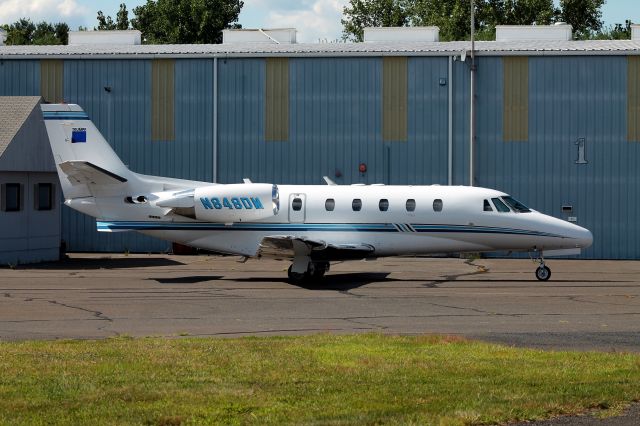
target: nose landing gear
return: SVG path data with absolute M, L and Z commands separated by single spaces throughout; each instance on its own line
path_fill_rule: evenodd
M 545 281 L 549 280 L 551 276 L 551 272 L 550 268 L 546 266 L 544 260 L 542 251 L 538 251 L 537 249 L 533 249 L 533 256 L 531 257 L 533 261 L 539 263 L 539 265 L 535 272 L 536 278 L 541 281 Z M 531 256 L 531 251 L 530 254 Z

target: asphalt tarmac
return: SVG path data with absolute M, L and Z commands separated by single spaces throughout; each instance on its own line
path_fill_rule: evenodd
M 74 254 L 67 260 L 55 263 L 0 269 L 0 340 L 53 339 L 92 339 L 125 334 L 133 336 L 226 336 L 372 332 L 403 334 L 436 333 L 452 334 L 510 345 L 556 350 L 587 350 L 640 352 L 640 262 L 604 261 L 547 260 L 553 274 L 549 282 L 538 282 L 534 276 L 535 264 L 528 260 L 476 259 L 395 258 L 335 263 L 322 283 L 304 286 L 290 284 L 285 280 L 288 263 L 272 260 L 250 260 L 244 263 L 237 257 L 194 256 Z M 640 406 L 635 405 L 622 416 L 604 420 L 591 416 L 565 417 L 534 424 L 545 425 L 600 425 L 615 426 L 640 424 Z
M 480 259 L 389 258 L 372 261 L 356 261 L 333 264 L 323 283 L 305 286 L 290 285 L 286 280 L 287 262 L 261 259 L 241 263 L 237 257 L 198 256 L 74 254 L 68 260 L 56 263 L 0 269 L 0 340 L 83 338 L 100 338 L 122 334 L 137 336 L 229 336 L 286 334 L 376 332 L 404 334 L 441 333 L 461 335 L 505 344 L 538 348 L 616 351 L 640 351 L 640 262 L 605 261 L 547 260 L 553 274 L 549 282 L 538 282 L 534 276 L 535 264 L 528 260 Z

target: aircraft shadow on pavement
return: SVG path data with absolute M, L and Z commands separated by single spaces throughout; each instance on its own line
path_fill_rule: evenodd
M 156 281 L 161 284 L 195 284 L 203 282 L 220 280 L 223 276 L 187 276 L 183 277 L 163 278 L 149 278 L 146 280 Z
M 344 273 L 327 275 L 321 280 L 299 283 L 290 283 L 286 277 L 274 277 L 262 278 L 258 277 L 244 278 L 235 278 L 231 281 L 246 282 L 284 282 L 294 286 L 306 289 L 314 290 L 346 291 L 364 286 L 368 284 L 380 282 L 397 281 L 386 278 L 391 274 L 387 272 L 373 273 L 355 273 Z
M 54 270 L 75 269 L 82 270 L 105 269 L 120 269 L 150 267 L 175 266 L 185 265 L 182 263 L 171 259 L 161 258 L 143 258 L 139 257 L 123 258 L 106 258 L 81 258 L 65 259 L 55 262 L 45 262 L 40 264 L 24 265 L 17 266 L 17 269 L 35 269 Z

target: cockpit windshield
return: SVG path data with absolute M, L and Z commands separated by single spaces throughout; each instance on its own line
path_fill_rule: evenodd
M 522 203 L 510 196 L 503 196 L 502 199 L 512 210 L 518 213 L 528 213 L 532 211 L 526 206 Z

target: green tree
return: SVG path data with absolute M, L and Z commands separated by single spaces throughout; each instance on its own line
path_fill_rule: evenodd
M 112 16 L 105 16 L 102 11 L 98 11 L 97 14 L 98 26 L 93 29 L 102 31 L 109 30 L 114 30 L 116 29 L 116 25 L 111 17 Z
M 147 3 L 133 9 L 135 18 L 131 20 L 132 27 L 141 31 L 145 43 L 169 43 L 173 44 L 192 43 L 220 43 L 222 39 L 222 30 L 226 28 L 240 28 L 241 26 L 237 23 L 239 14 L 244 3 L 240 0 L 147 0 Z
M 364 27 L 394 27 L 407 25 L 410 21 L 410 14 L 412 10 L 414 1 L 410 0 L 350 0 L 348 5 L 344 7 L 343 11 L 344 17 L 341 21 L 343 28 L 343 40 L 363 41 L 364 31 Z
M 603 25 L 601 8 L 606 0 L 560 0 L 560 6 L 559 17 L 561 21 L 571 24 L 574 33 L 574 37 L 578 39 L 583 39 L 592 38 L 595 34 L 601 30 Z
M 130 25 L 128 15 L 128 11 L 126 6 L 127 5 L 123 3 L 121 4 L 120 5 L 118 13 L 117 11 L 116 24 L 116 28 L 119 30 L 128 30 Z
M 58 23 L 54 24 L 43 21 L 36 25 L 29 18 L 23 18 L 10 25 L 4 25 L 3 27 L 7 33 L 7 38 L 5 42 L 8 45 L 54 45 L 67 44 L 69 27 L 66 23 Z

